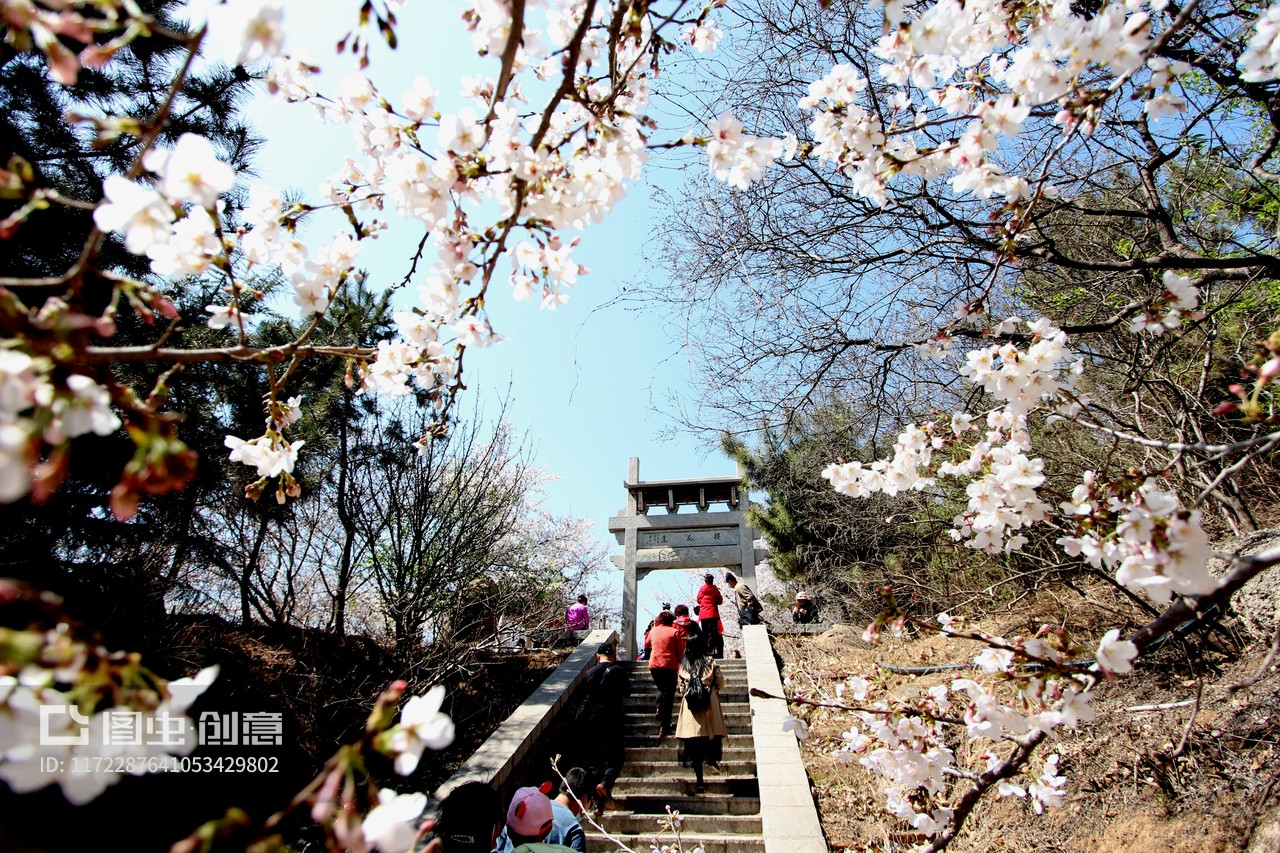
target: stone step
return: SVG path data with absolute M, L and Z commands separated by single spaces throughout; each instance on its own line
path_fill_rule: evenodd
M 681 777 L 692 773 L 691 767 L 681 765 L 678 759 L 673 756 L 670 761 L 627 761 L 622 769 L 620 778 L 634 778 L 639 779 L 652 778 Z M 728 761 L 722 758 L 720 768 L 725 776 L 756 776 L 756 765 L 754 760 L 747 761 L 737 760 Z M 707 770 L 708 778 L 715 776 L 714 771 Z
M 682 813 L 680 832 L 719 837 L 730 835 L 759 835 L 762 830 L 760 815 L 703 815 Z M 641 836 L 658 832 L 659 821 L 665 816 L 624 812 L 608 812 L 598 821 L 609 833 Z
M 656 762 L 675 761 L 678 754 L 678 740 L 662 746 L 642 747 L 634 747 L 626 749 L 626 761 L 631 762 Z M 731 748 L 727 746 L 722 748 L 722 763 L 741 761 L 755 762 L 755 749 L 749 741 L 746 746 Z
M 745 659 L 725 658 L 719 658 L 714 661 L 724 669 L 740 669 L 745 670 L 747 662 Z M 631 668 L 648 668 L 649 661 L 636 660 L 632 661 L 620 661 L 621 665 Z
M 632 690 L 639 688 L 656 689 L 656 684 L 648 672 L 641 674 L 634 674 L 627 680 L 628 687 Z M 729 673 L 724 675 L 726 688 L 746 689 L 748 682 L 746 674 L 735 674 Z
M 624 706 L 641 703 L 651 703 L 655 701 L 658 695 L 657 690 L 650 686 L 643 689 L 633 689 L 625 695 L 623 702 Z M 750 698 L 747 688 L 744 686 L 740 688 L 727 688 L 719 691 L 721 702 L 727 702 L 748 703 Z
M 641 746 L 645 745 L 652 746 L 662 745 L 657 741 L 657 722 L 651 714 L 635 721 L 628 721 L 624 727 L 624 743 L 627 747 L 634 745 Z M 729 736 L 749 736 L 753 733 L 749 717 L 741 721 L 726 718 L 726 729 Z M 672 720 L 672 726 L 673 732 L 679 714 L 673 711 Z M 673 733 L 667 737 L 674 737 Z
M 691 850 L 698 846 L 707 853 L 764 853 L 764 843 L 760 835 L 705 835 L 689 834 L 682 831 L 680 835 L 683 850 Z M 648 835 L 620 835 L 616 837 L 628 847 L 636 851 L 650 849 L 657 831 Z M 618 850 L 618 845 L 602 835 L 587 833 L 587 851 L 593 853 Z M 656 843 L 660 844 L 672 844 L 675 840 L 675 834 L 666 831 Z
M 628 726 L 621 740 L 628 752 L 637 747 L 662 747 L 675 750 L 680 744 L 675 735 L 668 735 L 660 741 L 658 737 L 658 723 L 651 720 L 642 726 Z M 728 729 L 728 736 L 723 741 L 723 749 L 755 749 L 755 740 L 751 739 L 751 726 L 735 731 L 731 725 Z
M 657 706 L 656 697 L 646 701 L 641 701 L 626 704 L 622 708 L 624 719 L 636 716 L 645 716 L 650 717 L 654 716 Z M 722 713 L 750 715 L 750 705 L 744 701 L 726 701 L 722 699 L 721 704 Z M 679 710 L 682 706 L 682 697 L 676 696 L 672 706 L 674 714 L 678 714 Z
M 760 805 L 758 794 L 754 792 L 748 795 L 734 795 L 715 792 L 709 789 L 707 793 L 701 794 L 692 793 L 692 780 L 688 794 L 663 794 L 659 795 L 633 794 L 620 798 L 615 790 L 615 801 L 619 810 L 639 814 L 664 815 L 668 806 L 674 811 L 678 811 L 683 815 L 759 815 Z
M 695 795 L 696 782 L 692 768 L 687 768 L 683 777 L 619 778 L 612 791 L 613 798 L 621 802 L 625 797 L 629 806 L 631 799 L 637 797 L 675 797 Z M 716 775 L 712 772 L 705 772 L 704 777 L 706 793 L 730 796 L 758 796 L 759 785 L 755 775 Z

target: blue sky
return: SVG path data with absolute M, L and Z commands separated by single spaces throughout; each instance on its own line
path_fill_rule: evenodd
M 642 479 L 734 474 L 734 464 L 713 447 L 690 435 L 659 436 L 670 423 L 662 414 L 673 400 L 695 400 L 682 348 L 668 339 L 665 315 L 606 305 L 624 285 L 640 276 L 663 276 L 662 270 L 643 267 L 642 248 L 654 235 L 662 213 L 651 203 L 651 185 L 635 184 L 607 221 L 586 231 L 576 257 L 592 271 L 572 290 L 570 302 L 553 312 L 509 299 L 500 280 L 487 303 L 495 329 L 509 340 L 495 347 L 467 351 L 465 379 L 472 393 L 490 404 L 512 387 L 509 420 L 529 434 L 535 461 L 561 478 L 546 488 L 548 506 L 554 513 L 591 518 L 612 553 L 621 553 L 605 524 L 624 504 L 628 457 L 640 456 Z M 417 73 L 426 76 L 439 91 L 442 112 L 458 102 L 458 81 L 471 73 L 493 73 L 497 62 L 475 56 L 456 4 L 408 3 L 399 13 L 401 48 L 394 53 L 375 43 L 369 75 L 393 104 Z M 246 114 L 267 141 L 254 167 L 273 186 L 298 188 L 314 199 L 319 184 L 340 166 L 345 156 L 358 156 L 348 127 L 324 125 L 311 107 L 282 104 L 264 95 L 249 105 Z M 357 69 L 353 59 L 334 55 L 333 46 L 355 21 L 355 7 L 350 3 L 286 0 L 287 48 L 325 69 L 320 87 L 331 91 L 337 78 Z M 363 252 L 361 262 L 377 285 L 402 279 L 421 231 L 390 214 L 391 229 Z M 688 581 L 661 572 L 641 586 L 641 625 L 657 608 L 656 601 L 682 594 Z M 656 179 L 669 189 L 681 179 L 680 174 L 664 168 Z M 610 566 L 607 570 L 620 591 L 621 573 Z

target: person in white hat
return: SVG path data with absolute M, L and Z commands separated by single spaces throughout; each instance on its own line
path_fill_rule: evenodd
M 808 594 L 802 591 L 796 594 L 795 603 L 791 610 L 794 624 L 811 624 L 819 621 L 819 615 L 816 607 L 809 599 Z

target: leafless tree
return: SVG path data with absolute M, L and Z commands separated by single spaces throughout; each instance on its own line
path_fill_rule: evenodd
M 1265 461 L 1273 445 L 1217 455 L 1202 448 L 1265 438 L 1267 425 L 1213 415 L 1254 354 L 1254 343 L 1275 330 L 1279 305 L 1272 280 L 1280 271 L 1274 223 L 1277 195 L 1271 168 L 1276 146 L 1275 85 L 1241 81 L 1235 56 L 1249 13 L 1220 2 L 1188 8 L 1188 25 L 1162 44 L 1161 55 L 1195 65 L 1205 85 L 1183 91 L 1190 104 L 1184 115 L 1154 121 L 1141 109 L 1148 72 L 1139 71 L 1099 111 L 1093 135 L 1064 138 L 1051 110 L 1033 112 L 1019 137 L 1002 145 L 997 158 L 1008 172 L 1042 179 L 1046 191 L 1030 205 L 980 199 L 939 179 L 898 178 L 884 207 L 854 193 L 847 178 L 812 157 L 808 115 L 796 107 L 809 82 L 839 63 L 852 63 L 870 82 L 871 106 L 888 126 L 895 110 L 879 80 L 873 47 L 883 31 L 879 9 L 748 0 L 731 8 L 738 18 L 720 64 L 704 64 L 677 95 L 709 110 L 730 109 L 755 133 L 797 135 L 799 156 L 744 192 L 700 176 L 691 178 L 675 199 L 651 253 L 673 280 L 641 282 L 636 298 L 659 301 L 678 326 L 703 385 L 696 405 L 679 413 L 686 426 L 740 431 L 794 425 L 796 414 L 835 404 L 845 408 L 861 430 L 858 439 L 879 454 L 903 422 L 954 407 L 963 392 L 953 371 L 923 357 L 916 347 L 946 328 L 961 349 L 983 342 L 981 329 L 954 322 L 958 305 L 996 317 L 1043 314 L 1060 323 L 1089 362 L 1092 433 L 1065 432 L 1054 451 L 1077 459 L 1076 471 L 1101 459 L 1151 472 L 1174 471 L 1187 503 L 1203 504 L 1223 530 L 1249 531 L 1259 522 L 1248 508 L 1273 496 L 1274 470 Z M 1201 290 L 1204 316 L 1163 337 L 1129 335 L 1128 323 L 1161 296 L 1168 269 L 1189 274 Z M 920 132 L 943 146 L 965 130 L 965 121 L 930 123 Z M 1160 441 L 1166 448 L 1135 446 L 1129 435 Z M 1242 475 L 1241 458 L 1264 463 Z

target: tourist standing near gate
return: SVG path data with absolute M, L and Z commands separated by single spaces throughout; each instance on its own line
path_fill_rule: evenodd
M 796 596 L 792 611 L 793 622 L 797 624 L 811 624 L 819 621 L 819 616 L 817 608 L 810 600 L 805 592 L 800 592 Z
M 715 658 L 723 657 L 723 631 L 719 616 L 719 606 L 723 601 L 722 594 L 714 582 L 714 576 L 709 573 L 704 576 L 704 585 L 698 590 L 697 597 L 701 632 L 706 643 L 705 650 L 708 655 Z
M 590 626 L 590 618 L 586 595 L 580 594 L 574 604 L 570 605 L 566 612 L 566 631 L 587 630 Z
M 762 622 L 761 615 L 763 607 L 760 601 L 748 586 L 744 583 L 740 582 L 732 572 L 726 572 L 725 581 L 734 595 L 735 602 L 738 612 L 740 625 L 756 625 Z

